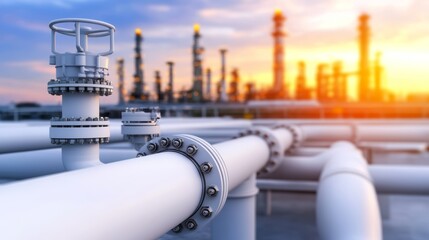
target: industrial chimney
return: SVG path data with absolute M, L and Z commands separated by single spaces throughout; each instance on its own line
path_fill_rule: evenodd
M 203 93 L 203 77 L 202 58 L 202 54 L 204 50 L 199 44 L 199 40 L 201 37 L 200 30 L 200 26 L 197 24 L 194 25 L 193 48 L 193 66 L 192 64 L 193 72 L 193 78 L 192 97 L 192 101 L 195 102 L 202 102 L 204 98 Z
M 274 39 L 273 70 L 274 81 L 273 84 L 273 92 L 276 96 L 273 98 L 279 99 L 283 99 L 288 97 L 288 91 L 285 86 L 285 82 L 284 49 L 283 40 L 286 35 L 282 30 L 285 19 L 286 19 L 281 10 L 277 9 L 274 14 L 273 18 L 274 24 L 274 30 L 272 34 Z
M 167 99 L 168 103 L 173 103 L 174 101 L 174 90 L 173 86 L 174 84 L 173 80 L 174 76 L 173 73 L 174 75 L 173 67 L 174 69 L 174 62 L 170 61 L 168 62 L 167 63 L 169 71 L 169 80 L 167 88 Z
M 218 101 L 221 102 L 227 102 L 228 100 L 226 90 L 226 57 L 227 49 L 220 49 L 221 59 L 221 78 L 218 84 L 217 90 L 218 94 Z
M 148 95 L 145 91 L 144 75 L 143 64 L 143 60 L 141 50 L 141 44 L 143 40 L 142 31 L 138 27 L 135 31 L 135 63 L 134 84 L 133 90 L 130 97 L 130 101 L 148 100 Z
M 124 78 L 124 60 L 123 58 L 119 58 L 117 61 L 117 65 L 118 83 L 118 95 L 119 99 L 118 104 L 120 105 L 124 105 L 125 103 L 125 97 Z
M 369 59 L 370 29 L 368 23 L 370 16 L 364 13 L 364 14 L 360 15 L 359 20 L 359 24 L 358 28 L 359 34 L 359 85 L 358 83 L 359 89 L 358 93 L 360 101 L 366 101 L 370 100 L 371 93 L 370 84 L 370 66 Z

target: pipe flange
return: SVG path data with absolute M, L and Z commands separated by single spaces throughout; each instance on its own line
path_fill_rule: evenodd
M 291 153 L 292 150 L 298 148 L 300 144 L 302 141 L 302 133 L 299 127 L 294 125 L 281 124 L 274 126 L 274 130 L 275 129 L 283 128 L 289 130 L 292 134 L 293 138 L 293 142 L 291 146 L 285 150 L 284 154 L 286 155 Z
M 155 138 L 145 144 L 139 151 L 140 156 L 163 152 L 176 152 L 185 156 L 194 163 L 200 174 L 203 185 L 201 200 L 198 207 L 191 216 L 171 230 L 169 233 L 175 235 L 181 233 L 191 233 L 199 227 L 208 223 L 220 212 L 224 205 L 228 194 L 228 179 L 227 170 L 223 160 L 217 150 L 204 140 L 195 136 L 183 134 L 182 135 L 164 136 Z
M 269 159 L 267 163 L 257 174 L 263 174 L 271 172 L 275 170 L 280 165 L 284 158 L 284 150 L 282 149 L 282 145 L 274 135 L 272 129 L 265 127 L 259 126 L 257 127 L 253 127 L 245 130 L 239 133 L 239 136 L 242 137 L 252 135 L 258 136 L 262 138 L 267 144 L 270 150 L 270 154 Z
M 93 93 L 98 94 L 101 96 L 107 96 L 113 94 L 113 87 L 111 82 L 103 79 L 81 78 L 76 79 L 62 80 L 57 80 L 51 79 L 48 83 L 48 93 L 52 95 L 61 95 L 65 93 Z
M 98 144 L 109 143 L 109 140 L 111 140 L 107 137 L 103 138 L 51 138 L 51 142 L 52 144 L 61 145 L 73 145 L 92 144 Z
M 86 117 L 70 118 L 65 118 L 53 117 L 51 120 L 51 127 L 60 128 L 82 128 L 103 127 L 108 127 L 109 125 L 109 118 L 107 117 L 97 117 L 93 118 L 91 117 L 84 118 Z

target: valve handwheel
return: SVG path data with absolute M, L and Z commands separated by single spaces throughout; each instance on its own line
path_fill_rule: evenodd
M 108 23 L 101 21 L 89 19 L 73 18 L 56 19 L 48 24 L 52 31 L 52 49 L 51 49 L 54 54 L 59 54 L 56 50 L 56 34 L 57 32 L 64 35 L 76 37 L 76 46 L 79 52 L 83 52 L 85 51 L 81 44 L 81 36 L 90 37 L 103 37 L 110 36 L 110 47 L 109 51 L 98 54 L 104 56 L 112 54 L 114 50 L 114 44 L 113 46 L 115 27 Z M 57 26 L 62 23 L 74 23 L 75 27 L 74 29 L 71 29 Z M 80 26 L 84 23 L 102 27 L 105 29 L 93 29 L 88 26 Z

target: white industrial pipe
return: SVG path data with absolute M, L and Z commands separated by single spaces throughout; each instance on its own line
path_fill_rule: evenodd
M 55 149 L 51 149 L 4 154 L 0 154 L 0 178 L 4 178 L 23 179 L 42 176 L 62 172 L 66 170 L 61 159 L 61 149 L 57 148 Z M 136 156 L 137 152 L 133 149 L 100 149 L 100 160 L 104 163 L 108 163 L 132 158 Z
M 334 240 L 352 240 L 361 239 L 382 240 L 382 229 L 378 204 L 375 190 L 367 169 L 367 164 L 360 151 L 350 144 L 342 142 L 336 144 L 341 150 L 331 157 L 324 167 L 321 175 L 317 192 L 317 198 L 316 203 L 317 207 L 316 214 L 319 233 L 321 239 Z
M 242 183 L 246 179 L 261 169 L 268 161 L 270 154 L 270 150 L 268 144 L 261 138 L 257 136 L 247 136 L 213 145 L 213 146 L 219 153 L 224 161 L 228 172 L 228 177 L 229 191 L 230 191 Z
M 0 239 L 145 239 L 156 239 L 192 214 L 198 206 L 201 196 L 203 187 L 199 173 L 192 162 L 181 154 L 168 152 L 95 167 L 5 185 L 0 188 L 0 210 L 2 214 L 0 221 L 2 228 L 0 232 Z
M 372 176 L 374 184 L 376 188 L 377 192 L 381 193 L 394 194 L 429 194 L 429 167 L 425 166 L 415 166 L 393 165 L 372 165 L 369 169 L 370 175 Z
M 49 126 L 29 126 L 12 124 L 11 126 L 2 128 L 0 136 L 0 153 L 7 153 L 54 148 L 59 146 L 52 144 L 49 135 Z M 186 132 L 192 134 L 192 131 L 196 131 L 200 136 L 204 134 L 203 130 L 208 129 L 211 135 L 213 130 L 221 130 L 224 134 L 223 130 L 237 131 L 251 126 L 251 121 L 241 120 L 217 119 L 217 121 L 214 120 L 201 123 L 191 121 L 175 122 L 169 121 L 161 125 L 161 134 L 173 134 Z M 110 142 L 120 142 L 124 141 L 120 128 L 120 122 L 112 121 L 110 124 Z
M 256 208 L 256 196 L 259 190 L 256 186 L 256 175 L 254 174 L 247 179 L 236 188 L 229 192 L 227 201 L 223 209 L 217 217 L 213 221 L 211 231 L 212 235 L 211 240 L 231 240 L 244 239 L 249 240 L 256 239 L 256 216 L 255 212 Z
M 393 194 L 429 194 L 429 167 L 425 166 L 391 165 L 369 165 L 368 170 L 373 180 L 374 185 L 378 193 Z M 342 151 L 340 145 L 335 145 L 325 152 L 313 157 L 286 157 L 281 165 L 273 172 L 262 176 L 264 178 L 270 179 L 287 180 L 317 181 L 320 177 L 320 175 L 324 166 L 329 159 L 337 155 Z
M 397 142 L 429 142 L 429 125 L 415 125 L 413 126 L 401 124 L 394 124 L 376 125 L 364 124 L 332 125 L 321 125 L 316 124 L 312 125 L 296 125 L 303 132 L 303 142 L 324 142 L 345 140 L 350 141 Z
M 5 230 L 0 232 L 0 239 L 155 239 L 174 227 L 192 214 L 198 207 L 203 191 L 202 183 L 199 171 L 189 159 L 181 154 L 170 152 L 165 152 L 140 158 L 127 160 L 71 172 L 63 173 L 5 185 L 0 188 L 0 210 L 3 216 L 0 224 Z M 224 162 L 228 175 L 229 184 L 228 191 L 232 190 L 258 171 L 270 160 L 270 149 L 267 142 L 258 136 L 247 136 L 226 142 L 214 145 Z M 25 231 L 20 230 L 25 226 Z

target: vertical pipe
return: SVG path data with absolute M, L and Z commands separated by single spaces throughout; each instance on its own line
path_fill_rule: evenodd
M 173 69 L 174 67 L 174 62 L 171 61 L 167 62 L 167 63 L 169 70 L 169 75 L 168 90 L 167 95 L 169 104 L 174 102 L 174 81 L 173 83 L 174 73 Z
M 285 19 L 286 19 L 281 10 L 277 9 L 274 14 L 273 18 L 274 26 L 274 30 L 272 34 L 274 41 L 273 64 L 273 75 L 274 77 L 273 90 L 276 94 L 275 99 L 281 99 L 287 97 L 287 90 L 284 83 L 285 79 L 284 52 L 283 40 L 286 35 L 282 29 Z
M 119 99 L 118 103 L 119 105 L 123 105 L 125 102 L 125 95 L 124 76 L 124 60 L 123 58 L 119 58 L 117 61 L 117 65 L 118 83 L 118 95 Z
M 206 77 L 207 81 L 206 86 L 206 98 L 208 101 L 212 101 L 211 88 L 211 69 L 209 68 L 207 68 L 206 73 Z
M 255 173 L 238 186 L 229 192 L 227 200 L 221 212 L 212 222 L 212 240 L 234 240 L 241 239 L 252 240 L 256 239 L 256 194 L 258 193 L 258 189 L 256 186 L 256 175 Z
M 218 101 L 222 102 L 226 102 L 227 101 L 226 86 L 226 57 L 227 49 L 220 49 L 221 59 L 221 77 L 218 88 Z
M 369 18 L 370 18 L 368 14 L 363 14 L 359 16 L 359 24 L 358 28 L 359 34 L 359 101 L 368 101 L 370 96 L 370 82 L 369 59 L 369 44 L 370 30 L 368 24 Z

